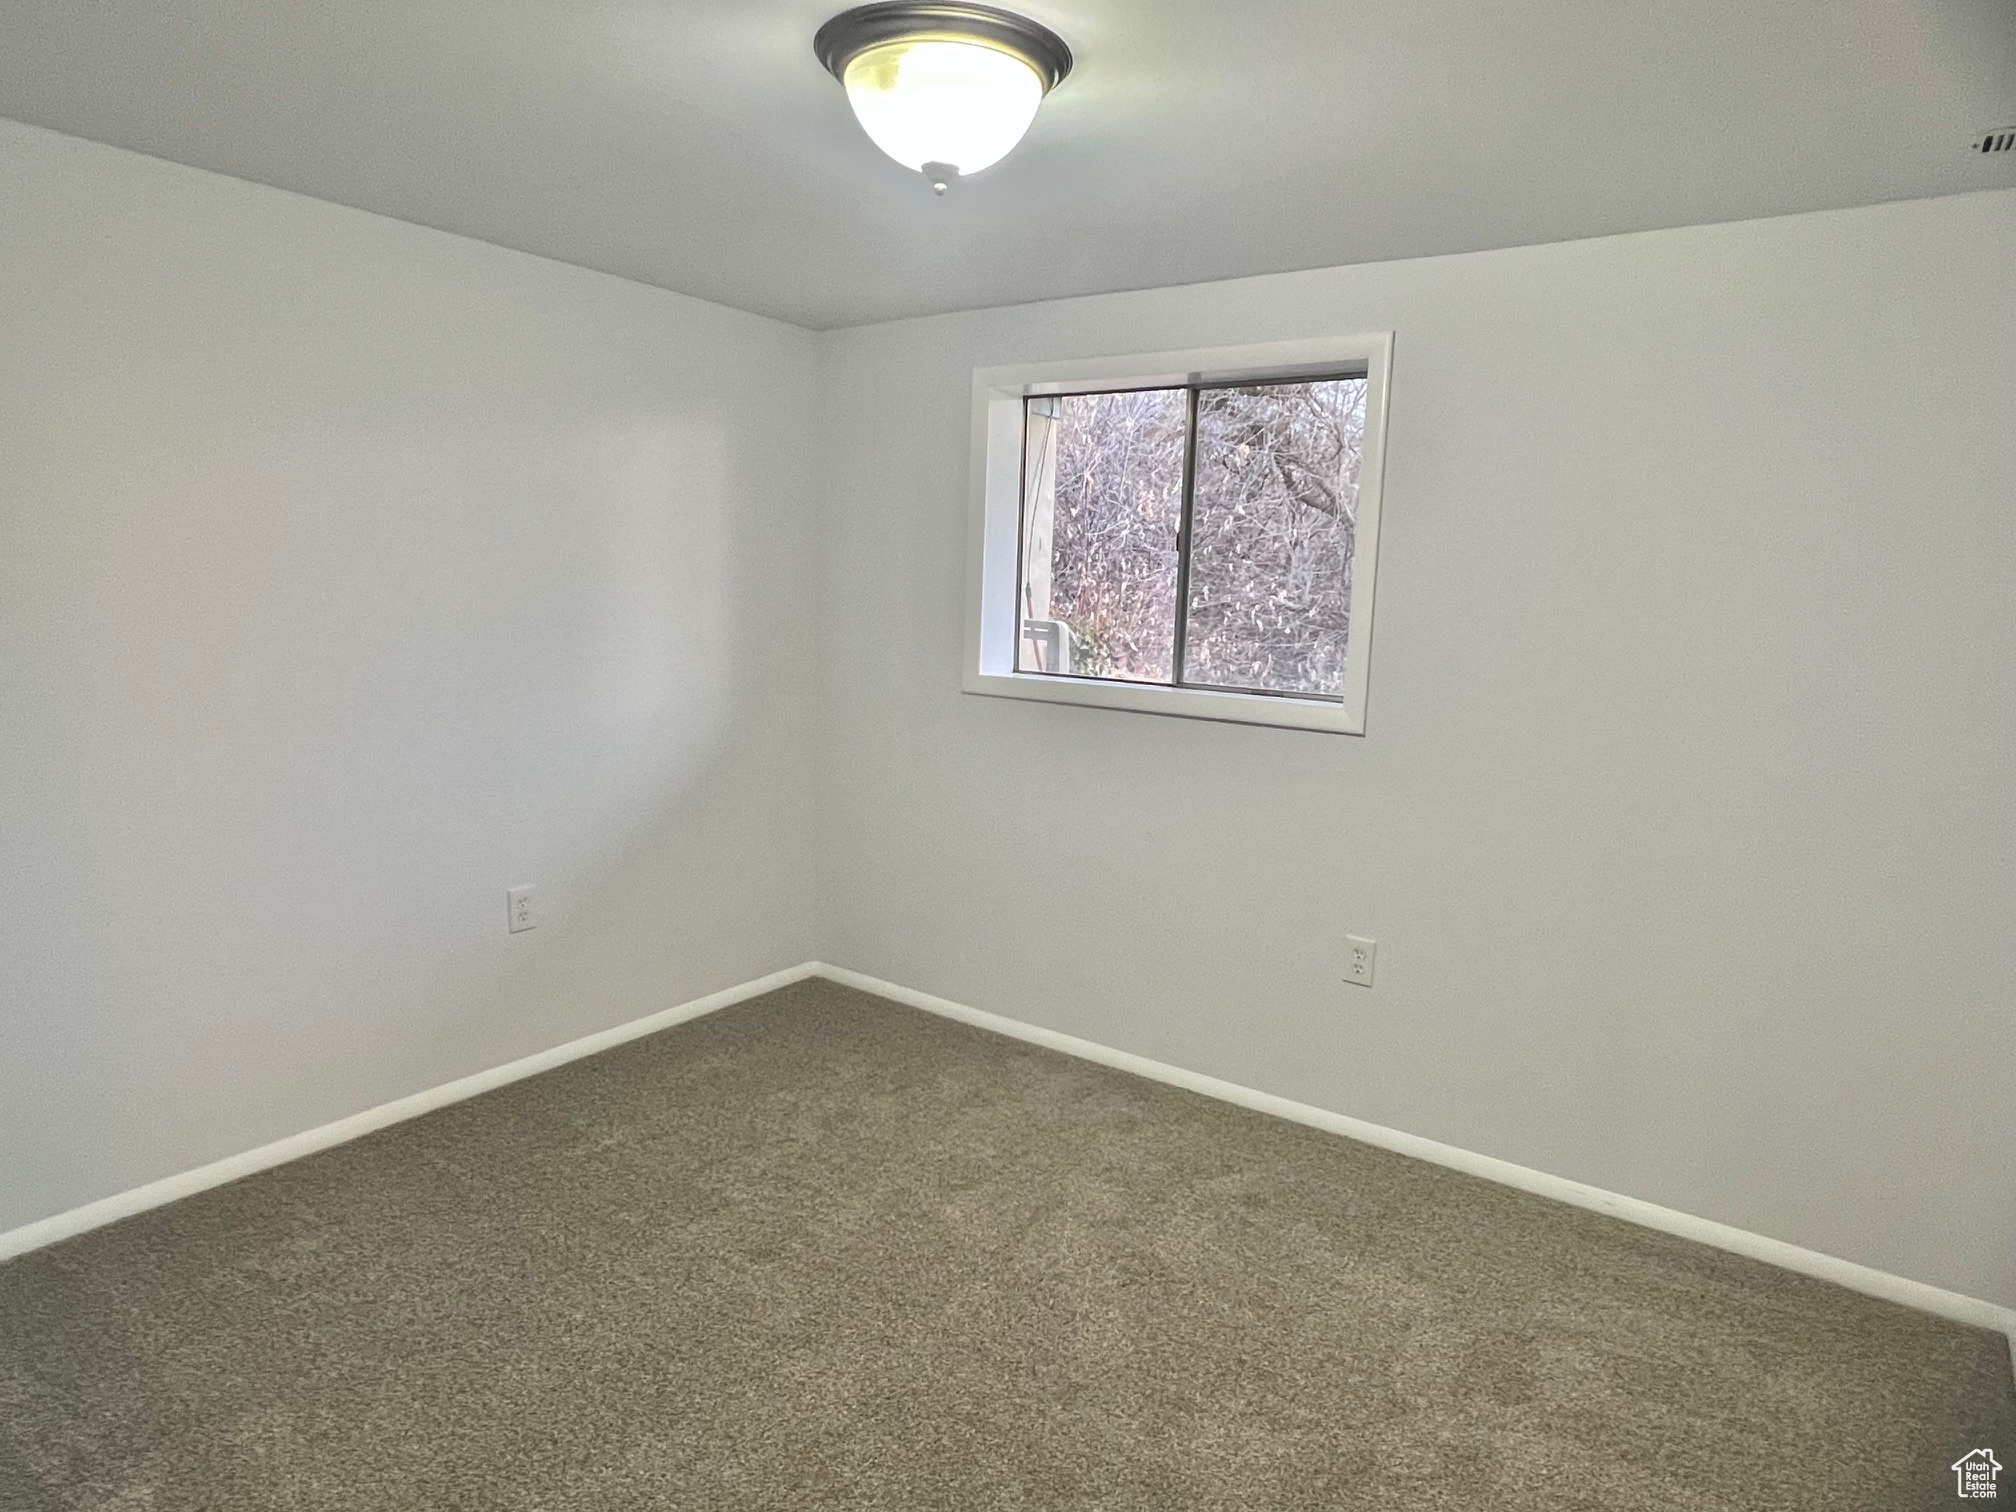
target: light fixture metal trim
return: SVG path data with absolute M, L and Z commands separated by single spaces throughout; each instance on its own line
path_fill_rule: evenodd
M 988 46 L 1021 59 L 1035 71 L 1046 95 L 1070 72 L 1073 61 L 1069 47 L 1055 32 L 1027 18 L 991 6 L 962 3 L 911 3 L 907 0 L 888 0 L 847 10 L 826 22 L 814 36 L 814 50 L 822 65 L 844 83 L 848 63 L 868 49 L 894 42 L 948 41 Z

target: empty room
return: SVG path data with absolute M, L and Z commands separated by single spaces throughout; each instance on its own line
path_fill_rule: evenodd
M 874 3 L 804 0 L 13 0 L 0 10 L 0 1512 L 644 1512 L 648 1509 L 1919 1512 L 2016 1498 L 2016 17 L 2009 0 Z

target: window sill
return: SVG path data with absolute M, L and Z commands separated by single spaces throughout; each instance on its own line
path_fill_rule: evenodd
M 1335 701 L 1047 676 L 1027 673 L 990 673 L 971 671 L 964 677 L 963 690 L 970 694 L 1096 707 L 1151 714 L 1362 736 L 1362 724 L 1353 722 L 1345 704 Z

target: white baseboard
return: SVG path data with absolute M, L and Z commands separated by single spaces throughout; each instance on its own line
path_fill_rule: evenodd
M 2016 1310 L 2001 1306 L 1717 1222 L 1308 1105 L 987 1012 L 846 969 L 815 962 L 812 972 L 827 979 L 950 1019 L 1469 1174 L 1754 1259 L 1910 1308 L 2007 1335 L 2016 1369 Z
M 89 1203 L 0 1234 L 0 1261 L 290 1161 L 814 976 L 996 1033 L 1701 1243 L 1935 1315 L 2006 1334 L 2016 1362 L 2016 1311 L 1720 1223 L 1298 1102 L 1019 1021 L 826 963 L 807 962 L 200 1167 Z
M 378 1106 L 322 1126 L 62 1212 L 0 1234 L 0 1262 L 118 1220 L 285 1163 L 743 1001 L 812 976 L 818 968 L 807 962 L 520 1059 Z

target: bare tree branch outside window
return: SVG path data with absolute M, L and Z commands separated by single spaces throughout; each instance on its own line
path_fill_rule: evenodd
M 1200 389 L 1199 394 L 1181 683 L 1335 698 L 1343 688 L 1366 397 L 1363 378 Z M 1076 675 L 1166 684 L 1179 681 L 1176 603 L 1189 400 L 1186 389 L 1162 389 L 1049 398 L 1030 420 L 1030 456 L 1025 459 L 1022 610 L 1026 624 L 1060 625 L 1070 644 L 1068 670 Z M 1025 639 L 1021 670 L 1058 670 L 1035 664 Z

